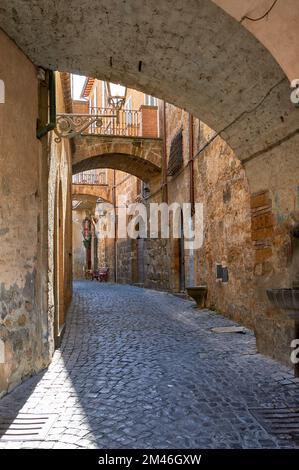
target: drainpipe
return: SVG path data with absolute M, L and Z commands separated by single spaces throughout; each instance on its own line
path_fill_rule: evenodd
M 49 123 L 42 127 L 38 127 L 36 135 L 39 140 L 49 132 L 55 129 L 56 125 L 56 96 L 55 77 L 55 73 L 49 69 L 48 74 L 48 78 L 49 100 L 49 108 L 50 106 L 49 113 L 49 119 L 50 119 Z
M 167 138 L 166 117 L 166 103 L 164 99 L 163 102 L 163 160 L 162 173 L 163 171 L 162 178 L 162 196 L 163 202 L 169 203 L 168 202 L 168 197 L 167 176 Z
M 194 183 L 194 162 L 193 158 L 194 154 L 194 146 L 193 139 L 194 135 L 193 128 L 193 115 L 189 113 L 189 159 L 188 163 L 190 171 L 189 178 L 190 176 L 190 195 L 191 211 L 191 215 L 194 215 L 195 209 Z M 189 253 L 189 285 L 192 286 L 194 285 L 194 253 L 193 242 L 191 242 Z M 192 221 L 190 220 L 190 224 L 192 225 Z M 188 228 L 191 229 L 191 226 Z
M 117 282 L 117 224 L 116 205 L 116 170 L 113 170 L 113 202 L 115 218 L 114 228 L 115 226 L 114 241 L 114 280 L 116 284 Z
M 193 140 L 194 142 L 193 123 L 193 115 L 189 113 L 189 162 L 188 162 L 190 170 L 190 196 L 191 210 L 192 216 L 194 213 L 194 205 L 195 201 L 194 192 L 194 162 L 193 158 L 194 154 L 194 147 Z

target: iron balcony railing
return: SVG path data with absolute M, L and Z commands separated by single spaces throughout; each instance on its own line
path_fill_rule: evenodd
M 72 183 L 75 184 L 99 185 L 106 185 L 107 183 L 106 173 L 99 173 L 95 171 L 91 170 L 89 171 L 83 172 L 73 175 L 72 179 Z
M 92 116 L 100 116 L 101 125 L 97 126 L 94 122 L 89 129 L 89 133 L 93 134 L 121 136 L 140 136 L 141 126 L 141 112 L 137 110 L 131 110 L 123 109 L 119 110 L 118 114 L 111 108 L 104 108 L 92 107 L 88 110 Z
M 90 107 L 88 113 L 84 114 L 57 114 L 57 125 L 55 130 L 56 136 L 56 142 L 61 142 L 62 137 L 66 137 L 70 138 L 79 135 L 86 135 L 121 136 L 136 137 L 141 136 L 141 111 L 122 109 L 117 113 L 113 108 L 108 108 Z

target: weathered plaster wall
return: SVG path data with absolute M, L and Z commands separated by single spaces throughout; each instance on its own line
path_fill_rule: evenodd
M 297 136 L 264 155 L 259 155 L 242 165 L 228 146 L 221 138 L 217 137 L 209 144 L 215 133 L 201 122 L 194 120 L 194 165 L 195 201 L 204 203 L 204 246 L 195 252 L 191 264 L 189 251 L 185 251 L 185 277 L 187 286 L 193 278 L 194 284 L 208 284 L 208 306 L 215 309 L 255 330 L 259 350 L 276 358 L 290 365 L 290 342 L 294 335 L 294 324 L 286 320 L 283 313 L 271 307 L 266 295 L 266 289 L 276 287 L 291 287 L 298 274 L 298 258 L 294 257 L 295 244 L 290 235 L 291 228 L 298 219 L 298 140 Z M 167 110 L 167 145 L 169 154 L 170 141 L 179 128 L 183 127 L 184 169 L 173 177 L 168 178 L 168 189 L 169 201 L 189 201 L 190 175 L 187 165 L 189 156 L 188 114 L 168 105 Z M 178 285 L 178 252 L 172 244 L 172 257 L 173 263 L 171 276 L 173 288 Z M 228 267 L 229 279 L 228 283 L 216 282 L 216 262 Z M 199 149 L 206 148 L 197 155 Z
M 255 226 L 254 239 L 259 238 L 255 245 L 255 257 L 254 264 L 256 309 L 266 314 L 259 321 L 260 328 L 257 337 L 259 347 L 264 351 L 280 359 L 282 356 L 287 363 L 290 352 L 290 343 L 294 336 L 294 322 L 286 320 L 286 314 L 270 306 L 265 294 L 266 288 L 272 288 L 291 287 L 298 277 L 298 255 L 296 251 L 296 241 L 291 235 L 291 228 L 298 222 L 299 214 L 299 165 L 298 150 L 299 138 L 296 136 L 269 152 L 245 163 L 245 170 L 248 177 L 251 193 L 259 195 L 264 192 L 264 201 L 260 201 L 261 208 L 267 214 L 267 218 L 261 219 L 262 225 Z
M 251 21 L 243 17 L 246 16 L 253 18 L 261 18 L 269 9 L 273 4 L 273 0 L 213 0 L 216 4 L 222 8 L 238 21 L 242 21 L 242 25 L 252 33 L 272 54 L 283 69 L 290 80 L 298 78 L 299 74 L 297 55 L 297 49 L 293 46 L 298 43 L 299 37 L 298 25 L 299 17 L 298 5 L 296 0 L 285 0 L 276 2 L 274 7 L 269 14 L 259 21 Z
M 43 202 L 44 176 L 44 164 L 47 160 L 44 150 L 36 137 L 36 121 L 38 114 L 38 85 L 35 67 L 6 35 L 0 31 L 0 49 L 1 53 L 0 76 L 5 82 L 5 104 L 0 104 L 0 338 L 5 342 L 5 363 L 0 365 L 0 395 L 13 387 L 24 378 L 45 367 L 49 360 L 46 286 L 46 266 L 42 264 L 46 257 L 46 248 L 43 243 L 46 219 Z

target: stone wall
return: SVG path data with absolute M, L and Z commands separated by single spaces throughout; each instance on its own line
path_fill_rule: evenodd
M 195 200 L 203 202 L 204 218 L 204 242 L 203 246 L 196 255 L 195 266 L 195 284 L 208 284 L 208 306 L 221 312 L 250 327 L 254 327 L 255 321 L 252 313 L 253 250 L 251 238 L 250 196 L 247 179 L 242 165 L 222 139 L 216 138 L 194 162 L 195 178 Z M 216 281 L 216 267 L 217 263 L 228 268 L 228 283 Z M 202 146 L 210 133 L 209 129 L 201 123 L 197 136 L 198 146 Z
M 290 348 L 291 341 L 294 337 L 294 322 L 286 320 L 286 313 L 272 307 L 266 297 L 266 288 L 274 288 L 291 287 L 298 277 L 298 256 L 296 252 L 296 240 L 291 235 L 291 229 L 299 220 L 299 169 L 298 148 L 299 140 L 298 136 L 294 136 L 274 149 L 270 148 L 266 153 L 246 162 L 245 167 L 252 195 L 252 236 L 254 245 L 255 307 L 258 313 L 262 313 L 257 331 L 257 340 L 259 349 L 287 363 L 289 362 Z
M 146 287 L 177 292 L 183 290 L 186 286 L 206 284 L 208 288 L 207 306 L 255 330 L 259 350 L 289 365 L 290 342 L 294 334 L 294 324 L 282 318 L 282 313 L 271 307 L 266 296 L 266 289 L 270 287 L 289 287 L 298 274 L 294 259 L 294 241 L 290 236 L 291 225 L 298 217 L 298 181 L 297 136 L 263 155 L 256 155 L 254 159 L 241 163 L 227 143 L 205 124 L 196 119 L 192 122 L 188 113 L 167 103 L 166 108 L 166 167 L 168 163 L 171 145 L 174 137 L 181 129 L 183 138 L 183 155 L 181 167 L 174 175 L 167 177 L 168 202 L 191 202 L 191 170 L 193 166 L 194 200 L 203 204 L 204 222 L 204 243 L 200 249 L 184 250 L 180 256 L 181 246 L 178 239 L 162 240 L 118 240 L 116 250 L 117 282 L 141 284 Z M 128 203 L 137 201 L 150 202 L 161 202 L 162 178 L 154 184 L 155 191 L 144 201 L 140 194 L 141 183 L 137 178 L 116 170 L 116 195 L 126 194 Z M 114 241 L 108 241 L 105 246 L 106 261 L 114 275 L 115 256 Z M 227 269 L 228 276 L 227 283 L 217 279 L 216 270 L 218 263 Z M 162 130 L 163 119 L 161 101 L 159 122 Z M 194 137 L 190 140 L 191 124 Z M 190 163 L 191 150 L 194 158 Z M 109 184 L 113 184 L 110 177 Z
M 266 295 L 266 289 L 276 287 L 291 287 L 299 268 L 295 268 L 294 243 L 290 236 L 290 228 L 298 218 L 298 165 L 296 137 L 267 154 L 259 156 L 243 165 L 236 157 L 228 145 L 203 123 L 195 119 L 193 127 L 195 202 L 203 202 L 204 218 L 204 243 L 202 248 L 193 253 L 185 250 L 185 278 L 187 286 L 192 280 L 195 285 L 206 284 L 208 288 L 207 306 L 253 329 L 257 337 L 257 343 L 260 351 L 290 365 L 290 343 L 294 335 L 294 324 L 284 318 L 284 314 L 271 306 Z M 170 141 L 179 129 L 183 128 L 183 148 L 184 160 L 182 170 L 168 181 L 169 204 L 173 201 L 188 201 L 190 196 L 190 172 L 188 167 L 189 149 L 188 114 L 167 104 L 167 152 L 169 156 Z M 177 281 L 178 253 L 175 245 L 172 241 L 172 288 L 178 285 Z M 221 264 L 228 268 L 228 282 L 219 282 L 216 278 L 216 264 Z
M 120 239 L 117 240 L 116 248 L 117 270 L 117 282 L 122 283 L 137 283 L 136 272 L 136 263 L 137 257 L 135 240 L 129 239 Z M 136 199 L 138 191 L 138 180 L 135 176 L 119 171 L 115 171 L 115 186 L 116 208 L 116 212 L 118 215 L 118 207 L 123 203 L 120 198 L 125 197 L 128 204 L 134 203 Z

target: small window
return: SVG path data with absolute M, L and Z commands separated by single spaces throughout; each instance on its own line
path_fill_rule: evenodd
M 173 138 L 171 143 L 169 159 L 168 166 L 168 175 L 171 176 L 175 175 L 182 167 L 183 165 L 183 136 L 182 129 L 180 129 L 180 130 Z
M 102 81 L 102 108 L 105 108 L 106 106 L 106 88 L 105 83 L 106 82 Z
M 216 280 L 222 280 L 223 274 L 223 268 L 221 264 L 216 264 Z
M 103 185 L 107 184 L 107 176 L 106 172 L 101 172 L 99 175 L 99 184 L 103 184 Z
M 94 100 L 93 98 L 94 107 L 97 108 L 97 87 L 95 87 L 94 90 Z
M 156 98 L 150 95 L 145 95 L 145 105 L 152 106 L 156 106 Z
M 126 126 L 132 125 L 132 97 L 129 97 L 126 101 L 124 108 L 126 112 L 125 113 L 125 122 Z

